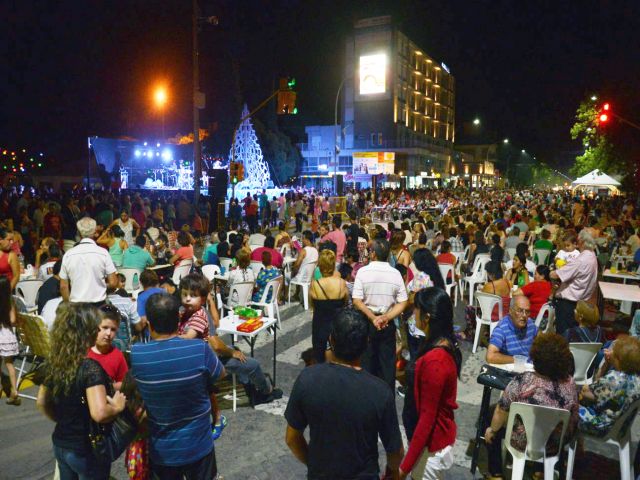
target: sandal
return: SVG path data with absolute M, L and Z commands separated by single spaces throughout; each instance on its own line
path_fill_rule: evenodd
M 19 406 L 21 405 L 21 399 L 20 397 L 16 395 L 15 397 L 9 398 L 6 402 L 6 404 L 10 405 Z

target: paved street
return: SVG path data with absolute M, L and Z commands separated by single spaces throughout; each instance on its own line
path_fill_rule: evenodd
M 216 445 L 219 469 L 227 480 L 280 480 L 305 478 L 305 468 L 293 458 L 284 442 L 285 422 L 283 414 L 287 399 L 293 383 L 303 364 L 300 360 L 300 353 L 310 346 L 311 324 L 311 312 L 305 312 L 296 304 L 290 308 L 283 309 L 282 329 L 278 335 L 277 381 L 286 396 L 273 404 L 260 406 L 254 410 L 247 406 L 246 398 L 241 397 L 237 412 L 231 412 L 230 384 L 223 384 L 220 402 L 230 423 Z M 21 407 L 6 406 L 4 398 L 0 403 L 0 480 L 44 479 L 52 478 L 53 462 L 50 436 L 53 424 L 39 414 L 33 401 L 24 398 Z M 456 418 L 458 427 L 458 440 L 455 446 L 455 465 L 447 478 L 456 479 L 472 478 L 469 472 L 470 458 L 467 454 L 470 440 L 473 436 L 482 390 L 475 381 L 486 351 L 481 347 L 476 355 L 470 355 L 470 344 L 464 344 L 464 368 L 459 384 Z M 617 478 L 618 462 L 590 454 L 586 460 L 577 462 L 575 478 L 594 478 L 594 472 L 602 471 L 601 478 Z M 267 373 L 272 371 L 272 337 L 265 335 L 258 339 L 256 355 Z M 123 461 L 119 460 L 112 468 L 112 477 L 123 480 L 127 478 Z M 465 316 L 460 302 L 456 312 L 456 323 L 461 325 Z M 617 458 L 617 451 L 608 447 L 604 452 L 611 458 Z M 403 400 L 397 396 L 397 407 L 400 415 Z M 381 443 L 380 457 L 382 462 L 384 456 Z M 587 442 L 587 450 L 594 447 Z

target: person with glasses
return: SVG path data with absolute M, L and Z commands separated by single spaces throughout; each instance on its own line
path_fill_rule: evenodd
M 534 340 L 537 334 L 537 328 L 534 322 L 530 317 L 531 312 L 530 301 L 525 295 L 519 295 L 512 298 L 508 315 L 503 318 L 494 329 L 489 340 L 489 345 L 486 356 L 487 363 L 498 364 L 503 364 L 514 363 L 514 355 L 520 355 L 529 357 L 529 353 Z

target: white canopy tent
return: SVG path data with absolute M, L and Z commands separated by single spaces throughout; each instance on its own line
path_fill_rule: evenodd
M 595 191 L 606 188 L 612 192 L 610 193 L 619 193 L 618 188 L 616 188 L 622 184 L 610 176 L 599 170 L 596 169 L 583 176 L 578 178 L 572 182 L 572 189 L 575 190 L 581 188 L 588 190 Z

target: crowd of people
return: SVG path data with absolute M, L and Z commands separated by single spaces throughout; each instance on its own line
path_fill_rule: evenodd
M 283 397 L 256 360 L 227 345 L 218 334 L 222 306 L 238 306 L 237 285 L 252 284 L 251 301 L 283 304 L 290 296 L 312 304 L 311 349 L 303 355 L 306 365 L 293 386 L 286 410 L 286 442 L 295 457 L 307 465 L 309 478 L 378 478 L 378 436 L 387 452 L 385 478 L 441 478 L 452 465 L 456 434 L 457 384 L 463 364 L 462 353 L 481 333 L 474 288 L 497 299 L 488 334 L 481 337 L 487 364 L 513 364 L 519 356 L 532 363 L 532 370 L 513 377 L 484 426 L 489 455 L 489 476 L 502 477 L 501 439 L 508 435 L 519 450 L 527 443 L 523 426 L 517 422 L 513 433 L 504 431 L 513 401 L 569 410 L 569 440 L 581 431 L 603 435 L 640 393 L 640 343 L 633 328 L 618 337 L 605 327 L 597 299 L 597 284 L 602 268 L 612 263 L 632 270 L 640 261 L 639 217 L 634 203 L 621 197 L 605 198 L 550 191 L 385 190 L 349 192 L 344 199 L 345 211 L 335 214 L 327 196 L 293 191 L 270 200 L 264 191 L 230 202 L 225 224 L 217 226 L 206 198 L 194 206 L 183 195 L 97 192 L 76 197 L 44 197 L 29 189 L 0 194 L 0 305 L 0 353 L 12 381 L 8 402 L 20 405 L 13 360 L 20 352 L 14 328 L 25 307 L 13 293 L 22 278 L 42 280 L 35 309 L 50 330 L 51 350 L 37 404 L 56 424 L 52 441 L 61 479 L 109 477 L 110 461 L 95 455 L 89 440 L 92 424 L 109 425 L 126 411 L 138 419 L 137 435 L 126 454 L 130 478 L 219 478 L 214 445 L 227 422 L 216 402 L 216 381 L 235 373 L 253 406 Z M 569 342 L 603 343 L 594 384 L 580 389 L 573 380 L 574 364 Z M 403 397 L 402 421 L 409 444 L 403 445 L 396 410 L 397 397 Z M 132 290 L 123 270 L 136 270 L 141 288 Z M 216 265 L 216 276 L 202 274 L 208 265 Z M 188 265 L 188 270 L 176 280 L 174 269 Z M 455 310 L 456 296 L 466 301 L 463 309 Z

